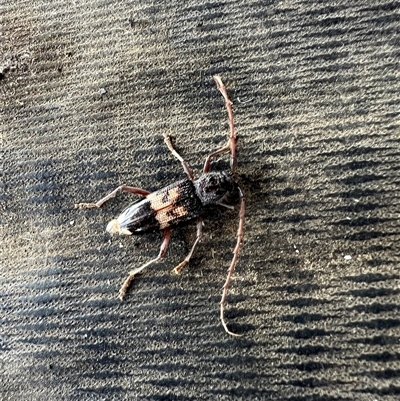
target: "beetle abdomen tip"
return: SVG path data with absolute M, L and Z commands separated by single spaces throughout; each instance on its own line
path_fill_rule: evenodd
M 112 234 L 116 233 L 120 231 L 119 222 L 115 219 L 111 221 L 107 224 L 106 231 Z

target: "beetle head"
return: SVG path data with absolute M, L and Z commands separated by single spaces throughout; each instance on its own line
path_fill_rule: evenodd
M 224 171 L 219 172 L 211 172 L 203 174 L 199 179 L 194 182 L 197 194 L 201 201 L 203 205 L 217 204 L 222 201 L 228 196 L 236 192 L 238 188 L 233 176 L 230 172 Z

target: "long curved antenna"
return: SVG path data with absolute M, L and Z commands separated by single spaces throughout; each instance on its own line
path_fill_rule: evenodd
M 234 125 L 234 121 L 232 107 L 232 101 L 230 100 L 225 87 L 220 76 L 215 74 L 214 79 L 218 89 L 224 97 L 227 111 L 228 113 L 229 130 L 230 132 L 229 139 L 228 143 L 231 151 L 231 155 L 230 166 L 233 172 L 236 168 L 237 164 L 236 151 L 236 137 Z
M 241 201 L 241 205 L 239 215 L 239 224 L 237 234 L 237 242 L 235 248 L 233 252 L 233 258 L 230 266 L 228 270 L 228 274 L 225 283 L 223 287 L 223 291 L 220 303 L 220 318 L 223 326 L 226 332 L 231 335 L 239 337 L 242 335 L 231 332 L 228 328 L 225 320 L 224 313 L 224 308 L 226 301 L 229 286 L 237 261 L 241 244 L 243 237 L 244 226 L 245 210 L 245 205 L 244 194 L 242 190 L 238 188 Z
M 203 173 L 209 173 L 210 169 L 211 162 L 214 157 L 230 150 L 231 152 L 230 167 L 233 172 L 236 168 L 237 164 L 236 153 L 236 136 L 234 126 L 233 114 L 232 107 L 232 103 L 229 98 L 225 87 L 222 81 L 220 76 L 214 76 L 214 79 L 217 85 L 218 90 L 221 92 L 225 100 L 226 107 L 228 112 L 229 128 L 229 136 L 228 141 L 225 146 L 210 154 L 206 159 L 203 169 Z

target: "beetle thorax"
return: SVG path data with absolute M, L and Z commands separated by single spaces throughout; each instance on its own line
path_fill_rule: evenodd
M 219 172 L 211 172 L 203 174 L 199 179 L 194 182 L 196 192 L 203 205 L 217 204 L 222 201 L 228 196 L 236 191 L 237 191 L 237 185 L 231 173 L 226 171 L 221 171 Z

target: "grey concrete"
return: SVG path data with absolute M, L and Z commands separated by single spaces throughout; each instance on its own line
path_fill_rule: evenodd
M 399 97 L 399 3 L 394 1 L 278 1 L 176 2 L 88 0 L 78 1 L 15 1 L 2 3 L 1 79 L 0 84 L 2 149 L 1 225 L 0 396 L 1 400 L 392 400 L 399 396 L 400 349 L 399 288 Z M 230 328 L 245 335 L 237 339 L 225 334 L 219 321 L 219 299 L 235 240 L 238 211 L 212 209 L 206 219 L 205 235 L 189 266 L 178 277 L 170 271 L 187 254 L 195 236 L 195 223 L 174 231 L 166 260 L 148 269 L 136 280 L 123 304 L 116 297 L 127 272 L 156 255 L 161 241 L 160 232 L 138 237 L 109 237 L 105 225 L 135 197 L 123 194 L 99 210 L 74 210 L 76 202 L 95 201 L 122 183 L 153 190 L 184 177 L 183 169 L 163 144 L 162 133 L 171 133 L 177 148 L 199 176 L 206 154 L 224 143 L 228 129 L 222 98 L 211 78 L 216 72 L 223 77 L 233 102 L 238 136 L 239 177 L 247 198 L 245 240 L 228 299 L 227 320 Z M 221 158 L 212 168 L 226 168 L 227 158 Z

